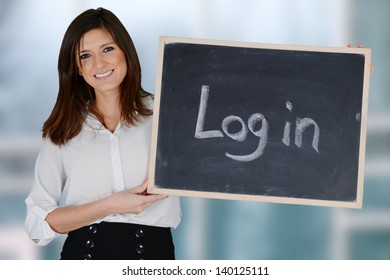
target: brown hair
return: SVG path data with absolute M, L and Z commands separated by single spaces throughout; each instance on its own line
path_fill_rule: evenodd
M 109 31 L 121 50 L 124 52 L 127 64 L 127 73 L 121 85 L 120 105 L 122 118 L 127 125 L 135 125 L 140 116 L 152 115 L 151 109 L 147 108 L 143 101 L 143 98 L 150 95 L 141 87 L 141 69 L 137 53 L 131 38 L 128 32 L 118 18 L 111 12 L 102 8 L 90 9 L 82 13 L 73 20 L 69 26 L 64 36 L 60 50 L 58 61 L 59 89 L 57 99 L 53 109 L 49 117 L 44 123 L 42 131 L 43 137 L 49 137 L 53 143 L 60 145 L 64 144 L 79 134 L 81 130 L 86 116 L 90 110 L 100 119 L 102 119 L 97 112 L 92 109 L 88 108 L 88 104 L 95 99 L 94 89 L 84 81 L 84 78 L 78 74 L 77 62 L 78 56 L 76 55 L 78 51 L 81 37 L 87 32 L 94 29 L 103 28 Z

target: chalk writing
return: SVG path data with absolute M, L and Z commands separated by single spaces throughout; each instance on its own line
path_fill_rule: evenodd
M 269 126 L 267 121 L 263 114 L 259 113 L 252 114 L 248 119 L 247 124 L 240 116 L 230 115 L 224 118 L 221 124 L 221 130 L 212 130 L 204 131 L 204 126 L 209 96 L 210 87 L 207 85 L 203 85 L 201 89 L 200 103 L 199 108 L 194 137 L 198 139 L 215 138 L 224 137 L 224 133 L 229 137 L 235 141 L 242 142 L 246 140 L 249 131 L 259 138 L 258 146 L 253 153 L 246 155 L 234 155 L 227 152 L 224 154 L 228 157 L 236 161 L 247 162 L 255 160 L 262 156 L 268 140 L 268 132 Z M 302 148 L 302 136 L 304 132 L 309 126 L 313 126 L 314 130 L 312 142 L 312 146 L 315 151 L 319 153 L 320 128 L 314 120 L 310 118 L 301 118 L 297 117 L 295 127 L 295 137 L 294 142 L 297 147 Z M 286 146 L 290 146 L 290 138 L 291 122 L 286 121 L 284 129 L 282 141 Z M 241 126 L 241 130 L 235 133 L 229 132 L 229 125 L 234 122 L 238 122 Z M 286 101 L 286 107 L 291 113 L 293 109 L 293 105 L 290 101 Z M 261 128 L 256 131 L 255 127 L 258 122 L 261 122 Z

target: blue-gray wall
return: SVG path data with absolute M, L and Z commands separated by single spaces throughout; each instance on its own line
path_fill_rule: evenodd
M 58 259 L 63 239 L 58 240 L 43 248 L 36 246 L 26 237 L 23 226 L 25 211 L 24 199 L 32 183 L 34 163 L 41 143 L 40 130 L 55 101 L 57 88 L 56 61 L 61 40 L 67 26 L 74 17 L 87 8 L 105 7 L 116 13 L 126 26 L 133 38 L 139 53 L 143 71 L 143 86 L 153 93 L 155 80 L 158 36 L 167 35 L 268 43 L 334 46 L 345 46 L 350 42 L 356 44 L 360 42 L 371 48 L 375 67 L 370 86 L 364 202 L 363 210 L 340 209 L 321 207 L 189 198 L 182 198 L 183 222 L 174 233 L 177 258 L 182 259 L 390 259 L 390 81 L 388 77 L 390 61 L 390 21 L 388 15 L 390 2 L 385 0 L 294 0 L 245 0 L 140 0 L 94 1 L 62 0 L 53 2 L 48 0 L 0 0 L 0 259 Z

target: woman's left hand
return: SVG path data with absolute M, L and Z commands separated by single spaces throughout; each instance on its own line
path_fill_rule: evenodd
M 374 69 L 374 64 L 371 63 L 370 68 L 370 74 L 372 74 Z M 364 48 L 364 45 L 361 43 L 359 43 L 357 47 L 360 48 Z M 352 43 L 349 43 L 347 46 L 347 47 L 352 48 L 354 47 Z

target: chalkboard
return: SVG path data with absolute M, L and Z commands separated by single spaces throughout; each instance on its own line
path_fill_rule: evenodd
M 363 197 L 364 163 L 371 50 L 366 48 L 317 47 L 261 44 L 172 37 L 160 37 L 155 98 L 151 154 L 148 179 L 150 193 L 161 193 L 170 195 L 311 205 L 354 208 L 361 208 Z

